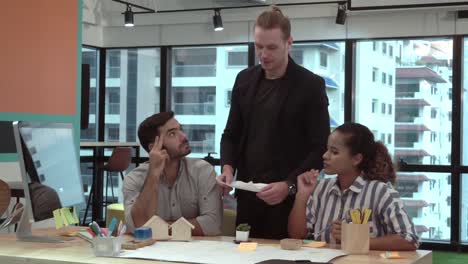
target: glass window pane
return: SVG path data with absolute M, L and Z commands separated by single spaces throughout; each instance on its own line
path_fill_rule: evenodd
M 463 165 L 468 165 L 468 128 L 468 112 L 468 90 L 467 92 L 468 86 L 468 37 L 464 39 L 463 54 L 463 68 L 462 79 L 463 77 L 462 83 L 463 87 L 462 88 L 463 101 L 462 120 L 463 121 L 462 126 L 465 129 L 462 129 L 462 157 L 461 155 Z M 468 188 L 463 189 L 468 194 Z M 450 88 L 450 98 L 452 95 L 452 91 Z M 452 112 L 450 112 L 450 120 L 452 117 Z M 464 186 L 468 187 L 468 183 Z
M 195 48 L 179 48 L 173 49 L 173 73 L 174 77 L 216 77 L 217 49 L 218 48 L 212 47 L 197 47 Z
M 96 125 L 97 115 L 97 100 L 98 66 L 98 50 L 93 48 L 82 47 L 82 64 L 90 64 L 90 80 L 89 103 L 89 120 L 88 129 L 82 129 L 80 132 L 81 141 L 97 141 L 97 129 Z
M 462 184 L 461 189 L 462 195 L 461 196 L 462 202 L 461 200 L 460 223 L 461 234 L 460 238 L 463 243 L 468 243 L 468 174 L 462 174 Z
M 237 73 L 248 66 L 248 45 L 236 45 L 234 46 L 184 47 L 174 48 L 172 53 L 173 71 L 171 95 L 171 106 L 188 137 L 192 148 L 191 157 L 205 157 L 210 152 L 217 152 L 213 157 L 219 158 L 221 136 L 225 126 L 230 107 L 231 93 Z
M 157 48 L 138 48 L 133 49 L 113 49 L 107 51 L 106 66 L 105 120 L 104 141 L 138 142 L 137 132 L 138 126 L 145 118 L 160 111 L 160 80 L 159 76 L 160 62 L 160 50 Z M 147 156 L 146 151 L 141 151 L 141 156 Z
M 367 126 L 376 134 L 393 135 L 394 140 L 385 142 L 396 161 L 402 160 L 411 164 L 428 164 L 445 165 L 450 164 L 451 145 L 450 140 L 451 129 L 452 47 L 452 39 L 416 39 L 414 40 L 393 40 L 377 41 L 360 41 L 357 46 L 355 85 L 356 89 L 355 120 Z M 381 111 L 375 108 L 381 106 Z M 374 47 L 383 47 L 379 50 Z
M 461 202 L 460 220 L 461 230 L 461 241 L 468 244 L 468 173 L 464 173 L 466 174 L 462 174 L 461 197 L 462 201 Z M 468 38 L 464 38 L 463 55 L 463 86 L 462 93 L 463 97 L 462 126 L 464 128 L 468 127 L 468 107 L 468 92 L 465 90 L 468 89 Z M 466 166 L 468 163 L 468 129 L 463 129 L 462 130 L 462 164 Z
M 329 102 L 330 125 L 332 129 L 336 127 L 344 122 L 344 71 L 345 47 L 344 42 L 316 42 L 312 43 L 294 43 L 290 51 L 290 55 L 296 63 L 319 75 L 325 79 L 326 90 Z
M 451 215 L 451 177 L 450 173 L 406 172 L 398 172 L 395 187 L 399 192 L 404 205 L 404 208 L 414 223 L 416 231 L 422 240 L 440 240 L 449 241 L 451 229 L 450 223 Z

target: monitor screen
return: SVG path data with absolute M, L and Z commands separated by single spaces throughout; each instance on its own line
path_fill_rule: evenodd
M 84 204 L 84 199 L 80 169 L 77 149 L 75 144 L 72 124 L 66 123 L 36 122 L 14 122 L 13 126 L 17 151 L 25 196 L 25 212 L 22 220 L 30 222 L 43 220 L 53 217 L 53 210 L 63 207 L 69 207 Z M 18 230 L 19 233 L 23 232 L 30 233 L 30 230 Z

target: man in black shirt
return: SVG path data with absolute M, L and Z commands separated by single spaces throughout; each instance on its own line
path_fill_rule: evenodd
M 289 50 L 292 44 L 289 19 L 274 5 L 270 10 L 264 12 L 257 18 L 254 28 L 255 50 L 261 64 L 244 70 L 238 74 L 233 88 L 230 113 L 221 141 L 221 157 L 222 173 L 218 178 L 218 183 L 227 191 L 231 190 L 226 184 L 232 183 L 235 170 L 237 170 L 237 180 L 269 183 L 266 187 L 256 194 L 251 192 L 236 190 L 237 202 L 237 224 L 246 223 L 251 224 L 251 235 L 255 237 L 279 239 L 287 237 L 287 226 L 288 216 L 292 206 L 296 188 L 296 179 L 298 175 L 312 168 L 322 169 L 322 155 L 325 151 L 327 138 L 330 132 L 328 108 L 328 100 L 323 79 L 317 75 L 298 65 L 289 56 Z

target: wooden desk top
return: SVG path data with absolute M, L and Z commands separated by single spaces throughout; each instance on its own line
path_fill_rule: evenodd
M 160 264 L 165 262 L 150 260 L 115 258 L 95 257 L 92 249 L 89 243 L 79 238 L 73 238 L 73 240 L 58 244 L 23 242 L 16 241 L 15 234 L 4 234 L 0 236 L 0 263 L 5 264 L 16 264 L 20 263 L 37 264 L 47 264 L 52 263 L 56 264 L 67 263 L 81 263 L 102 264 L 106 263 L 121 264 L 127 263 L 142 264 Z M 378 263 L 387 264 L 391 263 L 406 264 L 432 264 L 432 251 L 419 250 L 412 252 L 399 252 L 405 258 L 392 260 L 382 259 L 379 255 L 381 251 L 371 251 L 369 255 L 353 255 L 336 258 L 332 263 L 337 264 L 380 264 Z M 205 238 L 197 237 L 194 239 L 204 239 L 224 241 L 233 241 L 232 237 L 211 237 Z M 266 240 L 257 240 L 261 243 L 263 242 L 269 244 L 273 243 L 278 244 L 278 241 Z
M 141 145 L 137 142 L 114 142 L 110 141 L 112 142 L 80 142 L 80 147 L 84 148 L 103 147 L 138 147 Z

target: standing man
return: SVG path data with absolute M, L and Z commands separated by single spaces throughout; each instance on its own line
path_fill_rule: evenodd
M 138 135 L 141 145 L 149 154 L 149 162 L 144 163 L 130 172 L 125 178 L 123 186 L 124 204 L 126 221 L 129 231 L 133 232 L 134 228 L 144 225 L 153 215 L 157 215 L 168 222 L 173 222 L 183 216 L 195 227 L 192 231 L 192 235 L 198 236 L 209 235 L 217 235 L 221 234 L 222 214 L 222 205 L 221 196 L 216 181 L 216 174 L 213 167 L 204 160 L 187 158 L 191 150 L 188 140 L 179 123 L 174 117 L 174 112 L 162 112 L 149 117 L 140 124 L 138 131 Z
M 233 88 L 230 112 L 221 141 L 221 159 L 222 173 L 217 179 L 225 192 L 231 189 L 226 185 L 232 182 L 234 173 L 237 169 L 237 180 L 267 183 L 269 184 L 258 193 L 236 190 L 237 202 L 237 224 L 246 223 L 251 225 L 252 237 L 279 239 L 287 237 L 288 216 L 291 209 L 296 191 L 296 179 L 298 175 L 313 168 L 318 169 L 322 168 L 322 155 L 326 149 L 326 143 L 330 130 L 328 108 L 328 100 L 323 79 L 317 75 L 298 65 L 288 56 L 292 42 L 290 20 L 274 5 L 270 10 L 265 11 L 257 18 L 254 28 L 255 50 L 261 64 L 244 70 L 238 74 Z

